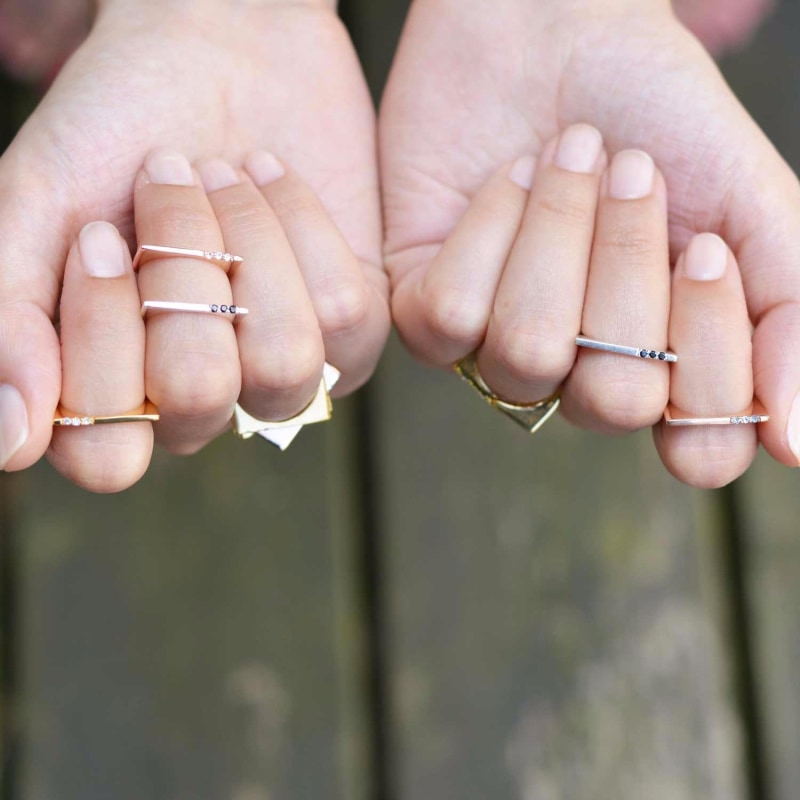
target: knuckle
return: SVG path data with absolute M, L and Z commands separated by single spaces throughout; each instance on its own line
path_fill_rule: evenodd
M 570 343 L 553 335 L 544 328 L 531 329 L 527 326 L 523 328 L 517 325 L 505 327 L 494 343 L 495 358 L 509 373 L 512 378 L 521 382 L 529 382 L 533 381 L 560 384 L 569 373 L 574 363 L 575 349 Z
M 431 287 L 426 289 L 422 297 L 422 313 L 426 325 L 433 335 L 440 339 L 471 346 L 480 341 L 485 331 L 485 315 L 483 310 L 465 302 L 463 298 L 456 293 L 445 289 Z
M 606 252 L 616 259 L 622 259 L 629 262 L 639 262 L 651 260 L 661 255 L 657 249 L 657 242 L 655 238 L 646 234 L 642 227 L 633 222 L 617 222 L 606 230 L 600 233 L 596 239 L 595 248 L 602 252 Z
M 618 378 L 597 383 L 588 388 L 586 404 L 589 412 L 606 425 L 620 431 L 631 432 L 650 427 L 658 422 L 662 415 L 667 402 L 666 389 L 662 390 L 657 387 L 648 379 L 635 380 L 629 374 Z
M 593 212 L 593 205 L 588 204 L 582 195 L 573 188 L 565 185 L 556 188 L 552 188 L 545 194 L 535 201 L 535 209 L 553 221 L 566 223 L 572 226 L 578 224 L 585 223 L 590 220 Z
M 368 287 L 365 281 L 351 278 L 337 280 L 335 288 L 318 298 L 317 307 L 317 317 L 320 328 L 325 336 L 334 336 L 356 330 L 366 322 L 369 314 L 369 298 Z
M 260 351 L 243 362 L 243 376 L 245 385 L 263 392 L 284 395 L 302 392 L 320 379 L 324 361 L 324 350 L 319 333 L 304 330 L 300 332 L 284 333 L 278 337 L 271 337 Z
M 252 202 L 230 202 L 223 205 L 216 212 L 218 222 L 223 231 L 229 231 L 235 228 L 239 236 L 249 241 L 257 241 L 273 229 L 274 225 L 270 224 L 273 219 L 270 214 L 264 214 L 264 208 Z
M 237 369 L 232 368 L 230 363 L 220 358 L 210 359 L 207 354 L 197 353 L 193 359 L 190 354 L 186 353 L 180 363 L 158 377 L 157 388 L 152 392 L 154 401 L 162 410 L 180 418 L 205 417 L 228 407 L 232 408 L 240 389 L 240 378 Z
M 168 203 L 159 208 L 158 215 L 154 221 L 157 231 L 157 236 L 163 236 L 166 241 L 176 241 L 184 239 L 188 241 L 202 239 L 203 235 L 207 238 L 208 234 L 216 229 L 216 225 L 210 211 L 204 207 L 196 207 L 190 204 L 182 205 L 175 203 Z
M 312 218 L 322 216 L 323 212 L 319 202 L 315 196 L 307 191 L 295 191 L 284 192 L 276 196 L 270 196 L 270 204 L 278 217 L 286 222 L 293 221 L 301 221 L 305 224 Z

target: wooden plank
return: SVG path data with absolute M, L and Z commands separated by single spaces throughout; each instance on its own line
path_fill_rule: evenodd
M 259 441 L 243 443 L 227 437 L 190 460 L 158 456 L 142 483 L 117 497 L 91 496 L 67 484 L 43 464 L 22 478 L 25 490 L 16 512 L 20 561 L 24 745 L 19 798 L 218 798 L 241 800 L 320 797 L 361 798 L 368 792 L 364 711 L 359 699 L 362 666 L 353 655 L 362 651 L 359 610 L 348 587 L 356 581 L 352 542 L 359 529 L 347 458 L 352 424 L 346 403 L 331 425 L 309 427 L 284 455 Z
M 576 800 L 743 798 L 742 734 L 732 694 L 725 637 L 725 593 L 720 572 L 716 495 L 692 491 L 671 479 L 657 461 L 649 435 L 607 440 L 571 429 L 561 420 L 552 421 L 532 440 L 490 409 L 455 377 L 416 366 L 395 342 L 383 363 L 375 388 L 381 519 L 388 608 L 386 626 L 393 700 L 392 735 L 397 798 Z
M 800 779 L 800 684 L 797 677 L 800 660 L 800 522 L 800 498 L 797 472 L 780 466 L 762 452 L 754 467 L 740 483 L 746 600 L 749 604 L 749 618 L 741 624 L 749 624 L 753 650 L 754 690 L 759 706 L 758 720 L 765 763 L 766 796 L 773 800 L 795 800 Z M 748 49 L 723 63 L 724 71 L 742 101 L 793 168 L 800 169 L 800 52 L 797 47 L 797 33 L 800 28 L 800 5 L 782 2 Z

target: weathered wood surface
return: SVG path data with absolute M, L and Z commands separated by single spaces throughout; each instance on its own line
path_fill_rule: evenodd
M 649 435 L 606 441 L 570 429 L 562 420 L 551 423 L 532 441 L 500 416 L 495 416 L 452 375 L 431 375 L 394 346 L 384 361 L 376 388 L 381 492 L 379 502 L 388 602 L 387 628 L 393 707 L 392 750 L 399 798 L 567 800 L 743 798 L 741 732 L 733 701 L 720 615 L 722 597 L 715 495 L 690 491 L 673 480 L 657 465 Z
M 260 442 L 219 441 L 202 456 L 187 461 L 160 456 L 137 488 L 116 497 L 92 497 L 68 485 L 44 464 L 18 479 L 15 518 L 19 556 L 19 651 L 23 696 L 20 712 L 24 732 L 17 798 L 115 798 L 264 800 L 281 797 L 366 798 L 369 764 L 363 707 L 362 637 L 352 588 L 358 585 L 352 539 L 359 529 L 345 455 L 349 413 L 346 403 L 332 425 L 307 429 L 284 457 Z

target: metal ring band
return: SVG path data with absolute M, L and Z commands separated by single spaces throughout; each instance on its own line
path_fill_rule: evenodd
M 767 422 L 770 417 L 759 404 L 755 404 L 743 412 L 734 415 L 714 417 L 694 417 L 679 409 L 670 403 L 664 411 L 664 419 L 667 425 L 673 427 L 720 426 L 758 424 Z
M 237 305 L 188 303 L 165 301 L 146 301 L 142 303 L 141 312 L 144 318 L 148 312 L 158 311 L 192 313 L 208 314 L 225 317 L 233 321 L 237 318 L 249 314 L 249 309 Z
M 678 356 L 672 352 L 666 351 L 658 351 L 645 348 L 640 348 L 614 344 L 591 339 L 582 335 L 576 336 L 576 346 L 588 348 L 638 358 L 645 360 L 657 360 L 663 362 L 667 362 L 674 363 L 678 361 Z
M 140 245 L 135 253 L 132 264 L 133 272 L 137 271 L 141 265 L 154 258 L 175 257 L 191 258 L 206 261 L 222 268 L 224 272 L 228 273 L 232 266 L 243 263 L 242 257 L 225 252 L 151 245 Z
M 504 400 L 491 391 L 478 371 L 476 353 L 472 353 L 453 365 L 455 370 L 490 405 L 503 413 L 533 435 L 557 410 L 560 404 L 560 389 L 551 396 L 532 403 L 519 404 Z
M 135 410 L 118 415 L 91 416 L 71 413 L 59 406 L 54 417 L 53 423 L 54 427 L 83 427 L 96 425 L 147 421 L 154 422 L 159 421 L 160 415 L 154 403 L 147 401 Z

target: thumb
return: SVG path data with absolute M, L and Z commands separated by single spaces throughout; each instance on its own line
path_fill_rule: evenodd
M 770 417 L 769 422 L 759 426 L 760 439 L 769 453 L 778 461 L 789 466 L 800 466 L 800 322 L 800 184 L 788 166 L 764 139 L 759 159 L 748 169 L 744 169 L 730 196 L 723 233 L 732 245 L 740 261 L 750 314 L 756 326 L 753 339 L 753 370 L 756 397 L 763 403 Z
M 64 214 L 63 191 L 29 167 L 36 162 L 21 144 L 15 142 L 0 159 L 0 469 L 15 471 L 33 465 L 45 452 L 51 439 L 53 415 L 59 400 L 61 381 L 60 348 L 53 322 L 59 296 L 68 239 L 68 215 Z

